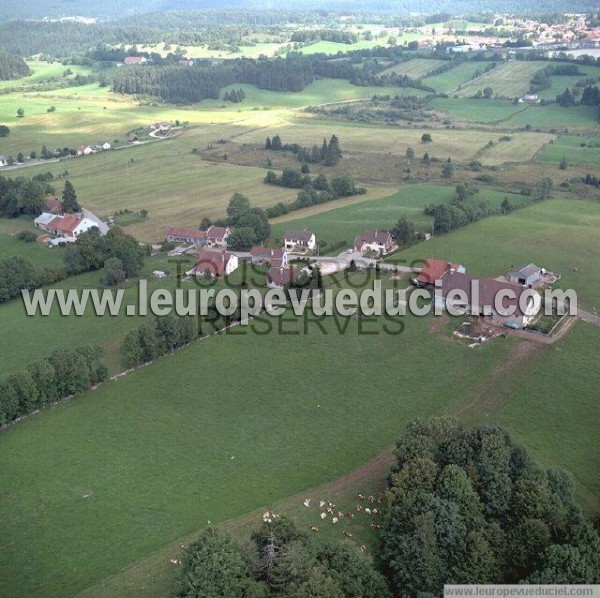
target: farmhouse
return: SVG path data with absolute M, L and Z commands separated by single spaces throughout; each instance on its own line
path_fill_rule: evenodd
M 58 215 L 44 212 L 34 220 L 35 226 L 49 233 L 64 237 L 68 239 L 72 242 L 82 233 L 87 231 L 94 227 L 98 228 L 101 234 L 104 235 L 108 232 L 108 226 L 90 211 L 83 209 L 81 213 Z
M 195 229 L 172 227 L 168 227 L 167 232 L 167 241 L 171 243 L 186 243 L 198 245 L 206 245 L 207 233 L 208 232 Z
M 371 229 L 367 229 L 365 232 L 355 238 L 354 243 L 354 250 L 360 252 L 365 252 L 369 251 L 376 252 L 380 254 L 386 254 L 394 248 L 395 246 L 391 233 L 385 230 Z
M 227 239 L 230 234 L 230 229 L 227 227 L 210 226 L 206 232 L 206 244 L 209 246 L 213 246 L 218 247 L 227 248 Z
M 294 271 L 292 267 L 271 267 L 267 273 L 266 277 L 268 286 L 275 288 L 283 288 L 290 285 L 294 280 Z
M 93 153 L 95 151 L 93 147 L 89 145 L 79 145 L 77 149 L 77 154 L 78 156 L 85 155 L 89 155 Z
M 100 141 L 95 145 L 95 149 L 101 151 L 105 151 L 111 149 L 111 145 L 109 142 L 105 141 Z
M 185 274 L 197 276 L 208 275 L 214 278 L 217 278 L 229 275 L 238 268 L 238 258 L 224 249 L 210 248 L 203 248 L 198 255 L 198 259 L 194 267 Z
M 533 263 L 530 263 L 519 266 L 510 272 L 507 277 L 509 282 L 527 286 L 533 285 L 538 281 L 539 281 L 542 275 L 542 269 Z
M 143 56 L 127 56 L 129 57 L 125 57 L 124 62 L 123 64 L 128 65 L 133 65 L 144 64 L 148 62 L 152 62 L 152 61 Z
M 415 279 L 416 285 L 425 287 L 434 286 L 436 281 L 440 279 L 442 276 L 449 268 L 461 273 L 465 273 L 466 269 L 462 265 L 448 262 L 434 258 L 426 259 L 425 265 Z
M 254 264 L 270 264 L 276 267 L 286 266 L 288 262 L 288 252 L 283 248 L 275 248 L 277 249 L 259 246 L 254 246 L 251 250 L 251 262 Z
M 316 236 L 310 231 L 306 229 L 302 230 L 289 230 L 285 232 L 284 239 L 284 245 L 286 250 L 294 250 L 303 249 L 314 250 L 316 243 Z

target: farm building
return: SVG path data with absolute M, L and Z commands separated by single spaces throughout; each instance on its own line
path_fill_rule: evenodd
M 217 278 L 229 275 L 238 268 L 238 260 L 237 256 L 230 253 L 224 249 L 212 248 L 203 248 L 200 252 L 195 266 L 190 270 L 185 273 L 188 275 L 201 276 L 205 274 Z
M 303 230 L 289 230 L 285 232 L 284 239 L 284 245 L 286 250 L 303 249 L 313 250 L 316 246 L 316 237 L 310 230 L 305 229 Z
M 52 214 L 62 214 L 64 210 L 63 209 L 63 202 L 61 199 L 53 197 L 48 197 L 45 201 L 45 207 L 46 211 Z
M 519 266 L 510 272 L 507 277 L 509 282 L 527 286 L 532 285 L 539 281 L 542 275 L 542 269 L 533 263 L 530 263 Z
M 447 262 L 439 259 L 430 258 L 426 260 L 425 266 L 421 270 L 415 280 L 418 286 L 422 286 L 426 287 L 435 285 L 435 281 L 440 279 L 446 270 L 450 268 L 461 273 L 465 273 L 465 267 L 459 264 Z
M 70 239 L 72 243 L 80 234 L 89 230 L 94 227 L 98 228 L 101 234 L 104 235 L 108 232 L 108 226 L 103 222 L 89 210 L 83 209 L 81 213 L 58 215 L 47 212 L 43 213 L 34 220 L 35 226 L 47 232 Z
M 207 235 L 206 231 L 194 229 L 175 227 L 168 227 L 167 232 L 167 241 L 173 243 L 186 243 L 198 245 L 203 245 L 206 243 Z
M 123 64 L 128 65 L 133 65 L 144 64 L 148 62 L 152 62 L 152 61 L 143 56 L 128 56 L 124 58 L 124 60 Z
M 382 254 L 386 254 L 394 248 L 395 246 L 393 238 L 390 232 L 385 230 L 369 229 L 354 239 L 354 250 L 360 252 L 365 252 L 370 251 Z

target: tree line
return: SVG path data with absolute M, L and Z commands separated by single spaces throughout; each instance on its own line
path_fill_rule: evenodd
M 340 146 L 338 137 L 333 133 L 328 143 L 325 137 L 321 146 L 315 144 L 310 148 L 303 147 L 296 143 L 290 144 L 283 144 L 280 136 L 276 135 L 266 138 L 265 149 L 275 151 L 290 151 L 296 155 L 298 160 L 306 164 L 310 163 L 315 164 L 322 164 L 326 166 L 334 166 L 338 164 L 342 157 L 342 152 Z
M 60 400 L 82 392 L 107 379 L 108 371 L 101 348 L 96 346 L 84 346 L 72 350 L 64 349 L 55 350 L 48 358 L 32 363 L 27 369 L 11 375 L 0 381 L 0 424 L 5 424 Z

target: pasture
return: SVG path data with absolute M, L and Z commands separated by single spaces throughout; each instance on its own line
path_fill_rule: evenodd
M 574 288 L 578 294 L 578 301 L 586 307 L 600 309 L 600 262 L 597 258 L 597 239 L 600 222 L 600 202 L 566 199 L 553 199 L 538 203 L 507 216 L 491 217 L 445 235 L 440 235 L 425 243 L 421 243 L 392 256 L 391 260 L 402 259 L 410 260 L 433 256 L 462 263 L 468 271 L 478 275 L 497 276 L 504 273 L 511 267 L 524 263 L 533 262 L 561 275 L 560 288 Z
M 404 129 L 382 126 L 359 125 L 352 123 L 328 122 L 325 129 L 322 121 L 299 118 L 294 120 L 282 121 L 260 130 L 253 130 L 240 135 L 235 139 L 239 143 L 262 143 L 266 135 L 280 134 L 285 143 L 297 143 L 308 146 L 321 143 L 324 135 L 335 133 L 338 137 L 343 151 L 358 153 L 387 153 L 398 156 L 404 156 L 408 147 L 414 148 L 418 156 L 427 151 L 432 156 L 445 159 L 450 156 L 457 161 L 467 161 L 473 159 L 486 145 L 490 139 L 490 131 L 466 130 L 458 132 L 444 129 Z M 512 140 L 519 144 L 521 152 L 516 161 L 531 159 L 535 153 L 554 136 L 538 133 L 515 133 Z M 424 130 L 431 132 L 434 141 L 430 143 L 421 143 L 421 136 Z
M 282 239 L 286 229 L 308 229 L 314 232 L 318 240 L 324 239 L 330 243 L 345 240 L 350 248 L 356 236 L 368 228 L 377 228 L 389 231 L 402 216 L 406 216 L 415 223 L 417 230 L 421 232 L 431 232 L 432 219 L 424 214 L 424 207 L 429 204 L 450 203 L 455 195 L 454 186 L 422 184 L 403 186 L 394 194 L 379 200 L 364 201 L 313 215 L 303 216 L 301 211 L 294 220 L 291 214 L 272 221 L 272 237 Z M 471 200 L 478 203 L 484 201 L 491 207 L 498 207 L 506 195 L 505 193 L 488 189 L 483 189 Z
M 530 106 L 526 110 L 517 112 L 505 121 L 505 127 L 523 127 L 529 125 L 534 129 L 547 130 L 553 129 L 566 132 L 574 130 L 585 132 L 598 131 L 598 107 L 579 105 L 566 108 L 556 104 L 543 106 L 536 105 Z
M 483 72 L 483 70 L 488 63 L 480 61 L 473 61 L 469 60 L 441 74 L 425 77 L 423 83 L 433 88 L 440 93 L 449 93 L 468 82 L 479 72 Z
M 512 60 L 506 63 L 501 64 L 489 72 L 463 86 L 460 90 L 456 90 L 452 93 L 461 97 L 471 97 L 479 90 L 483 91 L 486 87 L 491 87 L 495 95 L 511 98 L 520 97 L 526 93 L 529 88 L 530 80 L 534 73 L 547 64 L 539 61 L 522 61 Z
M 489 124 L 494 123 L 500 123 L 507 120 L 516 113 L 520 111 L 527 110 L 528 107 L 521 104 L 514 105 L 511 101 L 479 99 L 465 99 L 437 97 L 432 99 L 428 102 L 432 107 L 454 118 L 461 120 L 477 122 Z
M 536 161 L 543 163 L 555 164 L 559 164 L 564 156 L 570 164 L 575 164 L 588 165 L 597 167 L 600 163 L 600 138 L 588 138 L 585 136 L 561 135 L 555 142 L 544 147 L 536 157 Z
M 515 342 L 492 343 L 478 352 L 438 335 L 427 334 L 429 319 L 409 318 L 403 335 L 383 335 L 382 322 L 371 322 L 368 329 L 377 336 L 358 334 L 358 319 L 351 318 L 345 335 L 337 332 L 332 317 L 322 323 L 329 334 L 310 324 L 306 335 L 296 320 L 288 317 L 281 321 L 282 333 L 224 335 L 211 338 L 137 372 L 4 431 L 0 436 L 3 471 L 3 557 L 0 567 L 2 581 L 14 596 L 28 595 L 63 596 L 78 592 L 165 545 L 206 525 L 232 518 L 345 474 L 391 446 L 404 423 L 411 417 L 454 412 L 474 398 L 479 379 L 486 378 Z M 423 361 L 435 362 L 445 376 L 422 376 Z M 268 372 L 277 372 L 278 385 L 267 384 Z M 298 372 L 307 374 L 299 384 Z M 233 366 L 237 375 L 227 375 Z M 371 392 L 375 381 L 379 392 Z

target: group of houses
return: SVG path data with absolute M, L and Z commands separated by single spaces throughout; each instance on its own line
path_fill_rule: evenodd
M 89 155 L 98 152 L 110 150 L 112 146 L 108 141 L 100 141 L 95 144 L 82 144 L 78 146 L 76 150 L 77 156 L 85 155 Z
M 519 329 L 527 326 L 537 314 L 536 308 L 538 292 L 533 288 L 543 275 L 544 270 L 534 264 L 525 264 L 511 270 L 506 276 L 496 278 L 472 276 L 462 265 L 432 258 L 427 260 L 424 266 L 413 281 L 416 286 L 434 290 L 434 300 L 437 307 L 467 310 L 472 316 L 482 316 L 497 324 Z M 506 315 L 502 311 L 512 309 L 512 314 Z M 521 296 L 527 291 L 523 301 Z M 501 304 L 497 302 L 501 297 Z M 498 309 L 500 304 L 502 309 Z
M 51 247 L 65 243 L 74 243 L 81 234 L 95 227 L 104 235 L 108 232 L 109 228 L 107 224 L 89 210 L 82 208 L 81 212 L 73 213 L 64 213 L 63 208 L 63 202 L 57 198 L 50 198 L 46 200 L 45 209 L 34 221 L 35 226 L 45 232 L 56 236 L 47 243 Z

